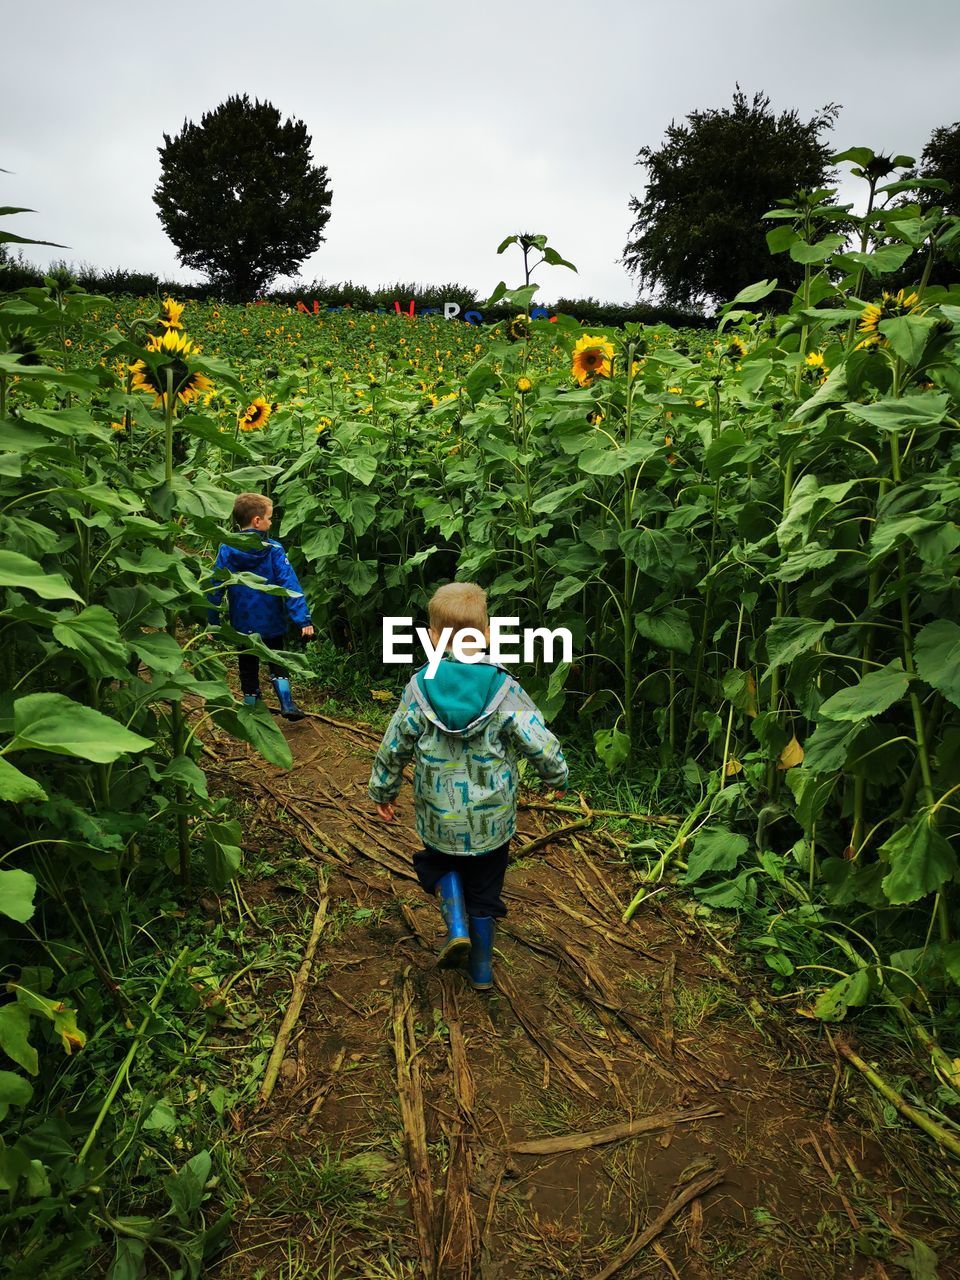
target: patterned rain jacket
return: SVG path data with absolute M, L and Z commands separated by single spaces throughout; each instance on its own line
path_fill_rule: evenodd
M 548 786 L 565 789 L 569 773 L 557 738 L 547 728 L 537 707 L 506 670 L 487 661 L 467 664 L 445 654 L 433 678 L 427 680 L 424 666 L 408 683 L 375 757 L 367 793 L 376 804 L 394 801 L 400 789 L 404 764 L 414 760 L 414 802 L 417 833 L 427 847 L 451 854 L 478 855 L 497 849 L 516 833 L 517 755 L 525 757 Z
M 281 544 L 271 539 L 264 539 L 262 549 L 251 551 L 221 545 L 215 564 L 215 570 L 223 569 L 228 573 L 248 572 L 261 576 L 270 584 L 298 592 L 296 597 L 273 595 L 238 583 L 227 587 L 230 623 L 237 631 L 247 634 L 256 632 L 265 638 L 282 637 L 287 630 L 288 618 L 299 628 L 309 625 L 311 620 L 309 610 L 298 578 Z M 224 590 L 222 586 L 208 594 L 208 619 L 211 624 L 216 624 Z

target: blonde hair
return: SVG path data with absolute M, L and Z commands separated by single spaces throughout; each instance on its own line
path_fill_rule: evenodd
M 453 582 L 440 587 L 430 599 L 428 609 L 430 627 L 439 637 L 446 626 L 452 628 L 455 637 L 458 632 L 467 628 L 474 628 L 483 633 L 489 625 L 486 591 L 476 584 L 465 582 Z
M 254 517 L 266 517 L 272 512 L 273 504 L 271 499 L 263 495 L 251 492 L 245 492 L 237 495 L 233 508 L 233 518 L 238 527 L 242 529 L 246 527 Z

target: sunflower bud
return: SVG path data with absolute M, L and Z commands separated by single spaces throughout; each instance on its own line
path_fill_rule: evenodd
M 521 376 L 516 381 L 516 390 L 521 396 L 525 395 L 531 391 L 533 385 L 531 380 L 525 376 Z

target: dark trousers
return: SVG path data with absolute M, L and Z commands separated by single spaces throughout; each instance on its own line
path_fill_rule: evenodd
M 450 871 L 458 871 L 462 883 L 467 912 L 469 916 L 501 918 L 507 915 L 507 909 L 501 895 L 508 862 L 509 841 L 495 850 L 477 855 L 451 855 L 428 847 L 413 855 L 413 866 L 422 888 L 429 894 L 435 894 L 437 882 Z
M 255 654 L 247 652 L 238 654 L 239 679 L 241 690 L 244 695 L 259 695 L 261 691 L 259 685 L 259 659 Z M 284 636 L 274 636 L 272 637 L 261 637 L 263 643 L 271 649 L 278 650 L 284 647 Z M 283 675 L 285 669 L 280 665 L 271 661 L 268 665 L 270 674 L 275 677 Z

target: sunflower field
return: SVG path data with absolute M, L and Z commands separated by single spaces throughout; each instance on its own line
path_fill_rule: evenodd
M 204 773 L 204 732 L 213 724 L 283 767 L 290 747 L 264 706 L 239 706 L 228 676 L 236 653 L 258 641 L 204 621 L 217 544 L 243 541 L 227 527 L 235 493 L 253 488 L 273 497 L 276 527 L 303 581 L 317 628 L 379 679 L 382 617 L 422 613 L 435 586 L 456 576 L 483 584 L 493 613 L 573 632 L 575 661 L 523 671 L 524 687 L 624 805 L 666 806 L 683 817 L 671 834 L 633 844 L 634 915 L 657 884 L 679 884 L 702 914 L 753 920 L 745 944 L 764 960 L 775 992 L 800 992 L 799 1011 L 829 1024 L 878 1006 L 891 1011 L 932 1071 L 935 1125 L 955 1135 L 960 1077 L 950 1030 L 960 1012 L 960 597 L 960 294 L 928 286 L 931 264 L 960 240 L 960 221 L 902 199 L 880 207 L 868 152 L 856 152 L 872 196 L 860 219 L 821 190 L 770 212 L 771 277 L 740 292 L 707 331 L 584 328 L 570 319 L 530 320 L 534 285 L 501 291 L 517 318 L 492 327 L 401 315 L 313 314 L 270 304 L 239 306 L 91 296 L 59 277 L 0 300 L 0 586 L 4 592 L 0 767 L 5 842 L 0 867 L 0 1187 L 14 1275 L 71 1274 L 94 1245 L 115 1237 L 136 1261 L 139 1220 L 117 1218 L 108 1193 L 120 1149 L 164 1116 L 131 1113 L 131 1065 L 143 1054 L 179 1062 L 192 1048 L 185 1030 L 156 1014 L 164 992 L 187 1008 L 198 999 L 184 956 L 151 941 L 154 917 L 180 910 L 202 886 L 227 892 L 241 865 L 242 825 Z M 169 1199 L 167 1237 L 192 1275 L 225 1228 L 189 1229 L 206 1151 L 175 1167 L 124 1167 L 132 1192 L 163 1184 Z M 777 290 L 778 254 L 805 267 L 796 295 Z M 291 671 L 308 688 L 316 659 L 290 652 Z M 906 287 L 889 283 L 917 255 L 928 267 Z

